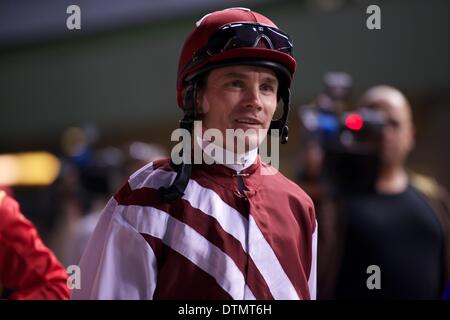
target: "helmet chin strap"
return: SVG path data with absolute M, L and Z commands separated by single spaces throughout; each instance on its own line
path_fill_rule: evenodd
M 160 187 L 159 191 L 163 199 L 167 201 L 172 201 L 182 197 L 186 188 L 192 173 L 192 163 L 182 163 L 178 165 L 174 164 L 171 159 L 170 163 L 171 167 L 177 172 L 174 182 L 168 187 Z M 196 103 L 197 85 L 197 81 L 194 80 L 189 82 L 186 88 L 186 92 L 184 101 L 185 111 L 184 116 L 180 122 L 179 128 L 188 130 L 192 138 L 193 134 L 194 123 L 196 116 Z M 181 159 L 183 155 L 183 149 L 180 152 Z
M 177 172 L 174 182 L 168 187 L 160 187 L 159 191 L 163 199 L 167 201 L 172 201 L 182 197 L 186 188 L 192 173 L 192 163 L 182 163 L 178 165 L 174 164 L 171 159 L 171 167 Z M 191 80 L 186 88 L 186 92 L 184 101 L 185 111 L 183 119 L 180 122 L 180 128 L 188 130 L 192 137 L 193 134 L 194 123 L 196 116 L 196 106 L 197 84 L 197 80 Z M 280 93 L 280 97 L 283 103 L 283 113 L 281 118 L 276 120 L 272 120 L 270 125 L 269 132 L 273 129 L 277 129 L 281 131 L 280 138 L 282 145 L 288 142 L 288 130 L 287 121 L 289 112 L 290 94 L 290 89 L 287 88 Z M 183 149 L 180 152 L 180 157 L 182 157 Z
M 276 120 L 272 120 L 270 125 L 269 132 L 270 134 L 272 129 L 276 129 L 280 131 L 280 140 L 282 144 L 286 144 L 288 140 L 288 127 L 287 123 L 290 107 L 289 108 L 290 102 L 290 88 L 286 88 L 280 93 L 280 97 L 283 103 L 283 112 L 282 117 Z

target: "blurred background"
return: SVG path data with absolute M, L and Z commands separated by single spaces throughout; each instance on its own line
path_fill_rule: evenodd
M 268 16 L 293 37 L 298 67 L 294 82 L 289 144 L 281 147 L 280 170 L 290 178 L 295 179 L 301 137 L 296 109 L 316 98 L 323 90 L 323 75 L 331 71 L 344 71 L 353 77 L 352 96 L 354 100 L 371 85 L 386 84 L 395 86 L 406 94 L 412 104 L 417 132 L 416 148 L 409 160 L 409 166 L 418 172 L 436 177 L 445 187 L 450 188 L 450 145 L 447 140 L 450 135 L 450 41 L 450 2 L 442 0 L 421 1 L 417 0 L 368 1 L 362 0 L 260 0 L 256 1 L 162 0 L 70 0 L 0 0 L 0 183 L 6 186 L 20 202 L 25 215 L 36 224 L 43 238 L 66 265 L 77 259 L 69 255 L 64 239 L 70 234 L 77 234 L 73 226 L 90 213 L 98 210 L 134 169 L 154 159 L 166 156 L 174 144 L 169 137 L 182 115 L 176 104 L 175 83 L 178 58 L 184 40 L 196 21 L 210 11 L 243 5 Z M 370 30 L 366 28 L 367 6 L 377 4 L 381 9 L 381 30 Z M 67 30 L 67 6 L 77 4 L 81 10 L 81 30 Z

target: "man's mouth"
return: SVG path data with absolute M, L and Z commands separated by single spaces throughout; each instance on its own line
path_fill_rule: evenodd
M 253 125 L 261 125 L 261 123 L 260 121 L 256 119 L 246 118 L 239 118 L 241 119 L 236 119 L 235 121 L 242 124 Z

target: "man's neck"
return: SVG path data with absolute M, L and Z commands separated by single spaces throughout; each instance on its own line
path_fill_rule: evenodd
M 207 148 L 208 144 L 209 145 L 213 143 L 202 139 L 198 137 L 195 139 L 203 151 L 204 155 L 203 156 L 210 159 L 210 162 L 213 160 L 217 163 L 222 164 L 235 171 L 239 172 L 251 166 L 256 161 L 258 153 L 258 149 L 253 149 L 245 153 L 237 154 L 227 149 L 221 147 L 217 145 L 214 145 L 214 155 L 212 152 L 208 152 L 208 150 L 212 150 L 212 148 Z
M 384 166 L 380 171 L 380 173 L 376 183 L 376 188 L 377 192 L 384 194 L 396 194 L 401 193 L 406 190 L 408 183 L 408 177 L 406 172 L 402 166 Z

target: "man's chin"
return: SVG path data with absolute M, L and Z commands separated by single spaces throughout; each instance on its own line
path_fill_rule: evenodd
M 241 154 L 250 152 L 250 151 L 258 148 L 260 143 L 259 138 L 256 136 L 248 136 L 244 138 L 246 139 L 236 139 L 233 144 L 229 145 L 228 143 L 227 145 L 227 149 L 232 152 L 237 154 Z

